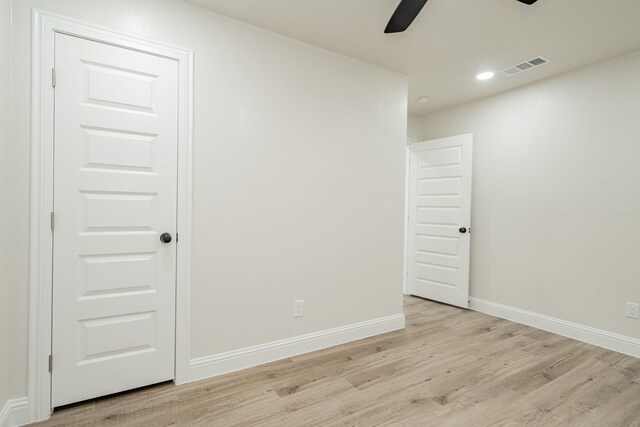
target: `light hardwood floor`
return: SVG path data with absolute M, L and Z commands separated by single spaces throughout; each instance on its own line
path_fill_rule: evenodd
M 640 426 L 640 360 L 512 322 L 415 298 L 406 297 L 407 328 L 403 330 L 296 357 L 235 373 L 178 387 L 164 384 L 56 410 L 51 419 L 39 426 L 94 426 L 101 425 L 136 426 L 332 426 L 336 425 L 473 426 Z

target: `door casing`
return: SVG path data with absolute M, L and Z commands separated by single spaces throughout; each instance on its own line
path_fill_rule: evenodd
M 31 169 L 29 292 L 29 323 L 28 378 L 29 421 L 33 422 L 47 419 L 51 413 L 51 377 L 49 371 L 49 357 L 51 353 L 53 236 L 51 228 L 51 213 L 53 209 L 53 147 L 54 97 L 53 78 L 55 33 L 62 33 L 99 42 L 170 58 L 176 60 L 179 68 L 178 161 L 178 229 L 179 240 L 177 254 L 176 333 L 175 384 L 187 383 L 190 358 L 190 307 L 192 171 L 193 133 L 193 51 L 147 40 L 34 9 L 32 13 L 31 104 Z

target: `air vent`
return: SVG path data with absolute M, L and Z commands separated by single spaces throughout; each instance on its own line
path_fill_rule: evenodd
M 508 76 L 512 76 L 519 73 L 535 68 L 550 62 L 550 59 L 543 57 L 537 57 L 532 59 L 525 61 L 519 64 L 508 67 L 502 70 L 502 73 Z

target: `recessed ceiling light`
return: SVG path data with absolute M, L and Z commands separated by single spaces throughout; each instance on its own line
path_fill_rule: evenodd
M 495 75 L 495 73 L 491 71 L 487 71 L 489 72 L 483 72 L 477 75 L 476 78 L 479 80 L 487 80 L 493 78 Z
M 418 97 L 417 100 L 420 103 L 425 103 L 429 102 L 430 98 L 426 96 L 420 96 L 422 97 Z

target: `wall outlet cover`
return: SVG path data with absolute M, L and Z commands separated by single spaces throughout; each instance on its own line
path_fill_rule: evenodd
M 626 316 L 630 318 L 637 319 L 639 319 L 639 315 L 640 307 L 638 303 L 634 303 L 628 302 L 626 304 Z
M 294 317 L 303 317 L 304 315 L 304 300 L 298 300 L 294 301 Z

